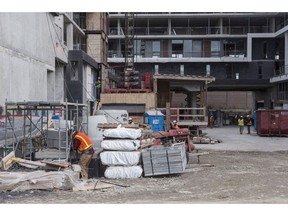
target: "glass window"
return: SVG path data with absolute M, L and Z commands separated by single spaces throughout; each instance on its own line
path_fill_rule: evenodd
M 193 40 L 192 45 L 192 57 L 202 57 L 202 41 Z
M 152 44 L 152 57 L 160 57 L 160 41 L 153 41 Z
M 184 76 L 184 65 L 180 65 L 180 75 L 183 76 Z
M 216 57 L 220 56 L 220 41 L 211 41 L 211 57 Z
M 206 75 L 209 76 L 210 74 L 210 65 L 208 65 L 210 64 L 206 65 Z
M 159 65 L 156 65 L 154 66 L 155 74 L 157 74 L 159 73 Z
M 183 57 L 183 40 L 172 40 L 172 57 L 181 58 Z

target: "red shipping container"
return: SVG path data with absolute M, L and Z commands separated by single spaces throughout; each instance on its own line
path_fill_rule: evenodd
M 288 136 L 288 110 L 257 110 L 256 113 L 256 126 L 257 134 L 261 136 Z

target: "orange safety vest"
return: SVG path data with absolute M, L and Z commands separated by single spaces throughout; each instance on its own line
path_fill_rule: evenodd
M 87 135 L 81 132 L 77 132 L 75 136 L 74 135 L 74 139 L 76 139 L 80 141 L 80 145 L 78 150 L 81 152 L 87 149 L 92 146 L 92 142 L 90 140 Z
M 174 126 L 173 124 L 174 129 L 179 129 L 179 127 L 176 123 Z

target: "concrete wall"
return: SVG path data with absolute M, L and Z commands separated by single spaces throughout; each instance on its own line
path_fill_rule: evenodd
M 253 98 L 253 92 L 249 91 L 222 91 L 220 92 L 216 91 L 214 92 L 207 92 L 207 104 L 208 108 L 217 109 L 249 109 L 253 110 L 254 109 Z
M 56 35 L 56 32 L 61 32 L 61 27 L 54 25 L 55 17 L 49 13 L 0 13 L 0 30 L 1 34 L 0 41 L 0 72 L 1 76 L 0 83 L 0 105 L 4 105 L 6 97 L 8 101 L 39 100 L 45 101 L 49 99 L 53 100 L 58 99 L 62 99 L 63 94 L 60 95 L 62 88 L 63 79 L 61 80 L 63 72 L 63 68 L 56 71 L 57 75 L 55 75 L 55 58 L 54 45 L 58 40 L 58 45 L 61 46 L 61 41 L 62 35 Z M 48 86 L 47 76 L 48 70 L 52 73 L 50 77 L 52 83 Z M 53 93 L 47 93 L 51 86 Z M 56 83 L 55 78 L 59 81 Z

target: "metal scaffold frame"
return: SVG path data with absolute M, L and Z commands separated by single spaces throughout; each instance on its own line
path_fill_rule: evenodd
M 51 148 L 47 146 L 48 140 L 48 128 L 54 127 L 54 132 L 58 129 L 58 140 L 56 136 L 56 142 L 58 142 L 58 159 L 68 161 L 70 152 L 70 144 L 71 139 L 68 134 L 68 130 L 72 129 L 85 132 L 87 133 L 88 129 L 88 108 L 87 104 L 71 103 L 67 102 L 46 102 L 42 101 L 16 102 L 5 102 L 5 142 L 0 143 L 0 148 L 3 158 L 13 150 L 18 157 L 20 157 L 31 160 L 35 160 L 35 155 L 40 149 L 43 150 Z M 60 139 L 61 135 L 65 134 L 65 141 Z M 65 153 L 65 158 L 63 158 L 63 150 Z M 52 119 L 56 116 L 59 119 Z M 64 124 L 59 124 L 64 122 Z

